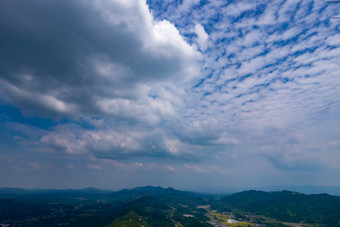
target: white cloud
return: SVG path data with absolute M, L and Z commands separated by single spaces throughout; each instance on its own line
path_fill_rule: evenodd
M 202 25 L 197 23 L 194 28 L 194 30 L 197 35 L 198 39 L 197 41 L 201 50 L 204 51 L 207 49 L 209 36 L 206 32 L 203 26 Z
M 159 98 L 155 100 L 147 99 L 151 95 L 161 97 L 160 91 L 173 87 L 182 87 L 187 82 L 200 74 L 199 60 L 201 55 L 195 48 L 187 43 L 173 24 L 166 20 L 156 21 L 149 11 L 145 1 L 134 0 L 128 2 L 115 0 L 113 1 L 100 0 L 92 2 L 77 1 L 73 3 L 63 2 L 59 6 L 66 8 L 75 14 L 69 16 L 68 22 L 63 28 L 66 32 L 60 31 L 59 23 L 61 15 L 51 13 L 52 21 L 49 27 L 53 37 L 59 33 L 64 32 L 64 38 L 52 40 L 45 38 L 41 39 L 40 33 L 33 31 L 26 32 L 23 36 L 32 36 L 32 39 L 22 40 L 27 47 L 20 50 L 10 49 L 11 56 L 21 55 L 25 52 L 31 56 L 29 61 L 18 61 L 7 64 L 3 61 L 4 69 L 1 76 L 0 85 L 2 89 L 1 95 L 14 104 L 23 107 L 32 107 L 37 112 L 51 112 L 57 115 L 71 115 L 75 116 L 100 113 L 109 114 L 118 110 L 121 116 L 134 111 L 136 105 L 140 115 L 154 113 L 146 113 L 154 110 L 166 113 L 174 112 L 171 101 Z M 42 27 L 46 26 L 43 18 L 45 13 L 59 11 L 48 4 L 42 4 L 41 9 L 32 6 L 26 2 L 35 14 L 34 23 Z M 30 47 L 36 45 L 29 42 L 41 42 L 40 52 L 31 52 Z M 49 63 L 50 59 L 45 56 L 48 52 L 53 58 L 53 66 Z M 18 46 L 14 39 L 10 39 L 9 46 Z M 57 52 L 50 49 L 56 46 L 64 46 Z M 79 32 L 73 29 L 73 25 L 78 27 Z M 10 37 L 16 34 L 8 33 Z M 131 105 L 125 104 L 131 101 Z
M 340 34 L 336 34 L 336 35 L 331 36 L 327 38 L 326 42 L 330 45 L 335 46 L 340 46 Z
M 260 16 L 258 20 L 258 24 L 263 25 L 271 25 L 275 24 L 276 19 L 275 15 L 275 11 L 272 6 L 273 5 L 268 5 L 266 8 L 265 12 Z
M 242 13 L 249 10 L 256 8 L 256 3 L 244 2 L 238 2 L 229 5 L 225 8 L 223 10 L 226 14 L 228 16 L 232 16 L 236 17 L 240 15 Z
M 264 34 L 262 33 L 258 30 L 254 30 L 250 32 L 246 35 L 245 36 L 243 42 L 242 40 L 242 44 L 246 46 L 246 47 L 251 46 L 255 43 L 260 41 L 261 39 L 262 37 L 263 39 Z
M 200 0 L 183 0 L 181 5 L 179 5 L 178 9 L 182 12 L 187 12 L 194 6 L 200 3 Z
M 283 2 L 285 3 L 281 6 L 279 11 L 278 14 L 279 15 L 278 20 L 280 22 L 284 22 L 290 20 L 290 17 L 293 17 L 295 15 L 294 12 L 295 11 L 297 6 L 300 1 L 298 0 L 288 0 Z

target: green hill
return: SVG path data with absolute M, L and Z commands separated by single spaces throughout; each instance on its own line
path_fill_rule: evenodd
M 216 202 L 215 206 L 221 209 L 235 209 L 275 218 L 275 219 L 288 222 L 304 222 L 314 224 L 323 224 L 329 226 L 340 226 L 340 197 L 335 196 L 331 196 L 327 194 L 307 195 L 300 193 L 287 191 L 275 192 L 267 192 L 250 190 L 252 191 L 246 191 L 227 196 Z
M 37 227 L 42 226 L 134 226 L 212 226 L 206 222 L 213 220 L 206 215 L 223 217 L 224 222 L 226 218 L 241 219 L 248 223 L 268 224 L 266 226 L 286 226 L 286 222 L 295 223 L 308 223 L 312 226 L 340 226 L 340 197 L 325 194 L 307 195 L 295 192 L 285 191 L 278 192 L 246 191 L 226 196 L 215 196 L 176 190 L 172 188 L 152 187 L 148 186 L 118 191 L 104 191 L 90 188 L 79 190 L 38 190 L 0 189 L 0 223 L 18 226 L 32 226 Z

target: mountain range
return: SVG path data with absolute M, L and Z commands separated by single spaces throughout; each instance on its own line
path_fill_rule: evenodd
M 269 226 L 340 226 L 340 197 L 326 194 L 317 194 L 309 195 L 297 192 L 285 191 L 268 192 L 256 190 L 245 191 L 228 195 L 205 194 L 178 190 L 171 188 L 145 186 L 117 191 L 100 190 L 93 188 L 70 190 L 29 190 L 9 188 L 0 188 L 0 225 L 15 226 L 138 226 L 244 226 L 264 225 Z M 238 220 L 236 225 L 221 221 L 217 223 L 213 216 L 222 219 L 228 218 Z

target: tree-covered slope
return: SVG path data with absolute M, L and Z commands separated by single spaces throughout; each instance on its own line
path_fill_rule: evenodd
M 324 224 L 328 226 L 340 226 L 340 197 L 335 196 L 331 196 L 327 194 L 307 195 L 299 193 L 286 191 L 276 192 L 267 192 L 250 190 L 252 191 L 246 191 L 227 196 L 216 202 L 215 206 L 221 209 L 236 209 L 263 215 L 287 222 L 296 222 L 317 223 Z

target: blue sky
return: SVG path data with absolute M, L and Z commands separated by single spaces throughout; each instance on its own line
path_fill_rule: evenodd
M 340 15 L 340 4 L 331 4 L 324 1 L 249 1 L 189 0 L 183 1 L 161 0 L 107 0 L 85 1 L 49 0 L 13 1 L 1 0 L 0 6 L 0 186 L 35 188 L 78 188 L 90 186 L 113 189 L 146 185 L 170 186 L 181 189 L 195 189 L 211 187 L 253 187 L 269 185 L 338 185 L 340 173 L 340 20 L 333 18 Z

